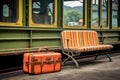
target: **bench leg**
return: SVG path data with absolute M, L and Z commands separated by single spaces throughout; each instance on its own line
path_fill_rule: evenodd
M 97 60 L 97 57 L 103 54 L 99 53 L 97 53 L 99 54 L 95 56 L 94 60 Z
M 78 60 L 74 60 L 76 59 L 71 55 L 69 54 L 70 52 L 67 53 L 63 52 L 64 54 L 68 56 L 69 57 L 65 59 L 62 63 L 63 65 L 70 59 L 72 59 L 78 69 L 79 65 L 77 61 Z
M 112 62 L 112 60 L 108 53 L 107 54 L 108 50 L 107 52 L 102 52 L 105 54 L 109 60 L 109 62 Z M 97 57 L 101 54 L 99 54 L 95 56 L 95 60 L 97 60 Z
M 71 58 L 74 62 L 77 68 L 79 67 L 79 65 L 77 61 L 75 60 L 76 59 L 71 56 Z
M 62 63 L 63 66 L 70 58 L 71 57 L 67 57 Z
M 112 60 L 110 56 L 108 56 L 110 55 L 106 53 L 105 55 L 108 57 L 110 63 L 111 61 L 112 63 Z
M 96 55 L 94 59 L 95 60 L 97 60 L 98 55 Z
M 109 54 L 107 53 L 111 51 L 111 49 L 109 49 L 104 52 L 107 57 L 108 57 L 110 63 L 111 61 L 112 63 L 112 60 Z

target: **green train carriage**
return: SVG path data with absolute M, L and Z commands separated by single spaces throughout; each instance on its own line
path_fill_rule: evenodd
M 0 55 L 11 55 L 12 52 L 14 56 L 15 55 L 14 53 L 18 52 L 24 52 L 37 49 L 38 47 L 42 47 L 46 46 L 49 47 L 57 47 L 59 48 L 61 46 L 60 33 L 63 30 L 68 30 L 72 29 L 77 30 L 94 30 L 98 32 L 100 42 L 102 42 L 110 44 L 119 44 L 120 40 L 120 22 L 119 24 L 120 18 L 120 6 L 119 8 L 120 1 L 118 0 L 2 0 L 0 3 Z

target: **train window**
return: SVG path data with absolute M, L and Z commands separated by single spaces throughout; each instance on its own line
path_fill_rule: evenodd
M 118 10 L 119 12 L 118 7 L 118 0 L 112 0 L 112 28 L 117 28 L 118 27 L 119 19 L 118 20 L 119 16 Z
M 91 27 L 95 29 L 95 28 L 98 29 L 98 28 L 101 29 L 102 28 L 107 29 L 108 27 L 108 0 L 92 0 L 92 18 L 91 23 L 92 23 Z
M 0 3 L 0 27 L 1 25 L 8 26 L 21 26 L 22 24 L 22 17 L 18 17 L 21 16 L 22 16 L 22 9 L 21 11 L 22 7 L 21 4 L 22 6 L 22 1 L 20 0 L 1 0 Z
M 99 7 L 100 7 L 99 0 L 93 0 L 92 3 L 92 27 L 97 28 L 99 27 L 100 21 L 100 17 L 99 14 L 100 16 L 99 12 L 100 14 Z
M 107 18 L 108 14 L 108 0 L 102 0 L 102 12 L 101 16 L 102 14 L 101 21 L 102 28 L 104 28 L 108 26 L 108 16 Z
M 17 15 L 18 11 L 17 9 L 18 5 L 17 7 L 18 3 L 17 0 L 2 0 L 0 3 L 0 9 L 1 7 L 0 12 L 0 22 L 16 22 L 18 18 L 18 13 Z
M 54 12 L 53 8 L 54 10 L 53 3 L 54 5 L 54 0 L 32 0 L 32 19 L 34 23 L 41 24 L 53 24 L 54 22 L 53 18 L 54 20 L 53 16 L 54 17 L 53 13 L 54 14 L 53 10 Z
M 34 27 L 57 27 L 57 0 L 29 0 L 29 26 Z
M 70 27 L 74 27 L 72 26 L 77 27 L 85 25 L 84 24 L 84 9 L 83 11 L 84 7 L 83 9 L 84 5 L 84 0 L 64 0 L 64 4 L 63 2 L 64 6 L 64 10 L 62 11 L 64 11 L 63 16 L 63 20 L 64 26 Z

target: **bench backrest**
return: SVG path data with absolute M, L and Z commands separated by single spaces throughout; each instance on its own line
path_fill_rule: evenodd
M 69 48 L 79 48 L 77 47 L 81 48 L 79 47 L 90 46 L 95 46 L 99 45 L 98 35 L 96 31 L 84 30 L 65 30 L 67 31 L 63 31 L 61 32 L 62 40 L 63 47 L 64 49 Z

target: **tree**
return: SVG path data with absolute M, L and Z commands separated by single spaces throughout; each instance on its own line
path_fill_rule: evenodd
M 66 12 L 66 13 L 64 17 L 64 24 L 67 25 L 68 25 L 68 22 L 77 22 L 81 19 L 79 18 L 82 18 L 81 12 L 80 14 L 78 11 L 70 11 Z

